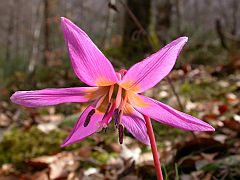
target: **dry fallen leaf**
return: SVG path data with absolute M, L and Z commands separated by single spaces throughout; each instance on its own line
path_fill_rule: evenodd
M 239 122 L 232 119 L 233 120 L 228 120 L 223 122 L 225 127 L 226 127 L 237 132 L 240 132 L 240 123 Z
M 10 125 L 11 121 L 11 120 L 6 114 L 0 113 L 0 127 L 8 127 Z
M 49 175 L 50 179 L 54 179 L 58 178 L 67 177 L 70 172 L 74 172 L 79 166 L 79 161 L 77 161 L 76 162 L 74 153 L 70 152 L 62 152 L 55 155 L 49 156 L 44 156 L 36 158 L 33 159 L 28 162 L 31 165 L 36 167 L 37 166 L 45 166 L 45 169 L 48 165 L 49 169 Z
M 137 164 L 138 166 L 153 165 L 154 167 L 153 156 L 151 152 L 150 152 L 145 153 L 141 154 L 138 161 L 137 160 Z

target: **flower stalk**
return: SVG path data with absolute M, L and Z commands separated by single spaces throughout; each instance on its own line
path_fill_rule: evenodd
M 163 176 L 162 173 L 160 160 L 158 152 L 155 138 L 154 133 L 152 126 L 152 125 L 151 121 L 149 117 L 145 115 L 143 115 L 146 122 L 147 132 L 150 140 L 151 148 L 153 156 L 155 168 L 157 176 L 157 179 L 159 180 L 163 180 Z

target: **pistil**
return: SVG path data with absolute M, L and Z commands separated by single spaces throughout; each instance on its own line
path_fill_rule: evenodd
M 116 102 L 114 102 L 110 105 L 110 109 L 103 118 L 101 122 L 103 127 L 105 127 L 103 128 L 107 127 L 107 125 L 110 119 L 113 115 L 114 111 L 116 107 Z
M 125 105 L 126 105 L 128 99 L 127 95 L 127 91 L 118 85 L 116 83 L 115 85 L 111 85 L 109 88 L 108 94 L 100 98 L 97 104 L 98 107 L 103 107 L 100 105 L 107 102 L 105 101 L 108 101 L 108 105 L 103 116 L 102 120 L 99 125 L 100 125 L 100 129 L 105 128 L 106 128 L 108 123 L 109 123 L 110 118 L 113 118 L 115 126 L 118 131 L 119 135 L 119 143 L 122 144 L 123 144 L 124 129 L 124 125 L 122 123 L 123 110 Z M 126 72 L 125 70 L 122 70 L 118 73 L 117 74 L 120 81 Z M 109 99 L 104 99 L 107 98 Z
M 107 115 L 111 106 L 112 103 L 109 103 L 106 110 L 104 115 L 102 119 L 104 119 Z

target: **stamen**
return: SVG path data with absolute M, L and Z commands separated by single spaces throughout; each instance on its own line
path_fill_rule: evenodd
M 127 92 L 125 90 L 125 95 L 121 102 L 120 107 L 119 105 L 119 109 L 121 109 L 122 110 L 125 105 L 127 101 Z
M 118 128 L 119 122 L 119 117 L 120 113 L 119 109 L 115 109 L 113 115 L 114 123 L 116 128 Z
M 109 122 L 109 121 L 113 114 L 116 107 L 116 106 L 115 102 L 113 102 L 110 107 L 109 111 L 105 113 L 105 114 L 101 122 L 101 123 L 103 127 L 107 127 L 107 125 Z
M 91 117 L 94 115 L 95 111 L 95 109 L 92 109 L 88 114 L 84 123 L 84 127 L 87 127 L 90 122 Z
M 119 123 L 122 123 L 122 120 L 123 110 L 120 110 L 119 113 Z
M 109 103 L 106 110 L 104 115 L 102 119 L 104 119 L 108 113 L 109 110 L 111 106 L 111 103 Z
M 105 94 L 103 97 L 102 95 L 101 99 L 100 97 L 96 105 L 96 109 L 98 109 L 100 105 L 101 105 L 104 100 L 106 96 Z
M 123 144 L 123 139 L 124 127 L 122 123 L 121 122 L 118 126 L 119 138 L 119 143 L 122 144 Z
M 125 90 L 125 95 L 120 104 L 119 109 L 119 118 L 118 119 L 120 124 L 122 121 L 123 109 L 127 101 L 127 93 Z
M 116 108 L 118 108 L 121 102 L 122 90 L 123 89 L 119 86 L 116 98 Z
M 114 85 L 112 85 L 111 87 L 110 85 L 109 93 L 109 97 L 108 101 L 110 102 L 114 89 Z

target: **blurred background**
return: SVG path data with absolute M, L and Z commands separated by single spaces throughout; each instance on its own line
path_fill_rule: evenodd
M 64 16 L 71 20 L 85 31 L 110 60 L 116 69 L 127 68 L 159 49 L 179 36 L 189 36 L 189 41 L 182 51 L 171 74 L 155 87 L 147 91 L 146 95 L 161 101 L 175 108 L 195 116 L 213 125 L 217 131 L 213 133 L 192 133 L 180 130 L 153 122 L 154 129 L 161 158 L 162 166 L 165 179 L 206 179 L 240 179 L 240 173 L 240 90 L 240 21 L 240 0 L 235 0 L 91 0 L 1 0 L 0 7 L 0 144 L 0 179 L 156 179 L 150 147 L 141 144 L 134 139 L 130 133 L 126 132 L 123 146 L 118 144 L 118 134 L 112 125 L 106 132 L 100 132 L 80 142 L 65 148 L 59 146 L 67 136 L 82 111 L 88 105 L 74 103 L 36 109 L 26 108 L 13 104 L 8 100 L 12 93 L 19 90 L 30 90 L 46 88 L 69 87 L 84 86 L 75 76 L 72 70 L 60 26 L 60 17 Z

